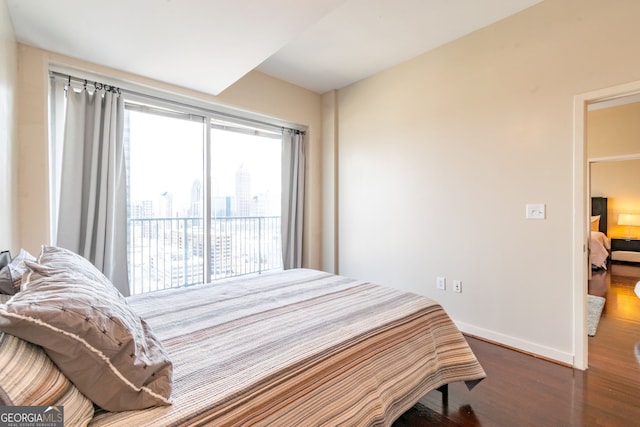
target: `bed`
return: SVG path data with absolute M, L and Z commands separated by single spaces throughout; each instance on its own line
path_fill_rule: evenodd
M 611 247 L 610 240 L 607 235 L 607 198 L 601 197 L 593 197 L 591 204 L 592 208 L 590 232 L 589 253 L 589 257 L 590 263 L 593 269 L 606 269 L 610 255 Z
M 29 261 L 19 292 L 0 306 L 0 329 L 5 337 L 43 351 L 88 400 L 97 404 L 89 415 L 85 403 L 65 405 L 79 423 L 93 426 L 300 425 L 389 425 L 423 396 L 447 384 L 463 380 L 472 389 L 486 374 L 454 323 L 438 303 L 428 298 L 386 287 L 310 269 L 289 270 L 122 298 L 110 284 L 76 256 L 58 248 L 45 247 L 37 262 Z M 99 366 L 99 380 L 92 376 L 93 364 L 77 369 L 78 358 L 86 356 Z M 134 329 L 132 343 L 116 331 L 123 323 Z M 51 305 L 54 315 L 48 316 L 44 307 L 54 296 L 62 292 L 70 293 Z M 80 299 L 86 292 L 89 308 L 67 303 L 69 295 Z M 63 305 L 65 313 L 79 311 L 62 324 L 55 324 Z M 48 251 L 70 257 L 69 262 L 52 262 Z M 12 400 L 4 383 L 0 385 L 0 400 Z M 87 332 L 86 323 L 98 323 L 97 331 Z M 118 393 L 102 396 L 119 387 Z M 42 338 L 52 332 L 56 338 Z M 146 376 L 138 377 L 139 371 L 146 371 Z M 102 310 L 105 318 L 97 322 Z M 85 326 L 66 326 L 74 322 Z M 0 364 L 3 345 L 0 340 Z M 12 404 L 25 404 L 14 399 Z

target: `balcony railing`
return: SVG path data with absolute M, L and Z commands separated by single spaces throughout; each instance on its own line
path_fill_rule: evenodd
M 128 250 L 130 289 L 132 295 L 158 290 L 203 283 L 205 279 L 205 243 L 204 218 L 130 218 L 129 223 L 129 233 Z M 279 269 L 282 269 L 281 228 L 280 216 L 262 216 L 260 217 L 225 217 L 211 219 L 210 254 L 209 268 L 211 281 L 224 278 Z

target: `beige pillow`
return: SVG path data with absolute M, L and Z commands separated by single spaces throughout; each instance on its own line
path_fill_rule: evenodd
M 137 409 L 169 404 L 172 385 L 172 365 L 164 348 L 145 321 L 136 314 L 113 285 L 85 259 L 69 251 L 45 246 L 39 258 L 39 263 L 25 262 L 32 271 L 26 275 L 23 290 L 0 308 L 0 329 L 43 347 L 48 355 L 81 392 L 99 406 L 110 411 Z
M 0 332 L 0 406 L 64 406 L 64 425 L 73 426 L 85 426 L 92 419 L 94 412 L 93 403 L 78 391 L 74 386 L 52 362 L 41 347 L 32 344 L 12 335 Z
M 597 216 L 591 216 L 591 231 L 599 231 L 599 227 L 600 215 L 595 215 Z

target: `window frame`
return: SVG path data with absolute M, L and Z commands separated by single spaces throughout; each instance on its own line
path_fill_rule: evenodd
M 226 119 L 187 108 L 183 111 L 178 108 L 169 108 L 170 105 L 160 101 L 144 101 L 138 97 L 124 97 L 125 111 L 135 111 L 169 118 L 186 120 L 201 123 L 203 131 L 203 159 L 203 172 L 202 176 L 203 182 L 203 241 L 203 283 L 211 283 L 213 262 L 211 249 L 213 245 L 212 222 L 214 217 L 212 201 L 214 196 L 211 188 L 212 170 L 211 159 L 214 142 L 212 140 L 212 129 L 281 140 L 282 136 L 282 128 L 277 128 L 279 132 L 256 125 L 251 126 L 248 121 L 236 122 L 232 119 Z

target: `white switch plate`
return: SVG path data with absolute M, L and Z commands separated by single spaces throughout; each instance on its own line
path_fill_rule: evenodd
M 436 286 L 437 284 L 437 289 L 442 290 L 446 290 L 446 278 L 444 277 L 437 277 Z
M 546 208 L 545 204 L 526 204 L 526 219 L 546 219 Z

